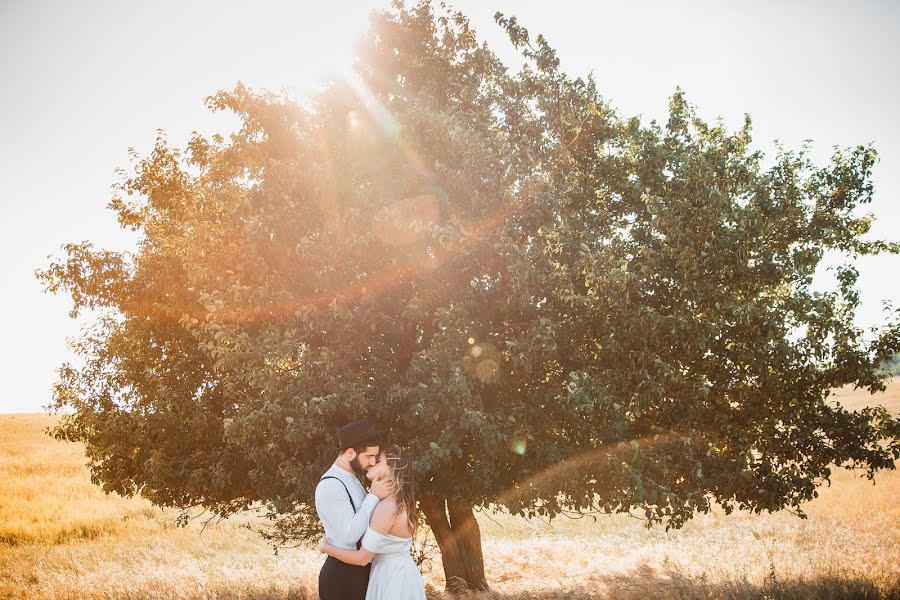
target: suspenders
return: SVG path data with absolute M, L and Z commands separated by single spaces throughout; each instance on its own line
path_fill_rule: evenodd
M 328 479 L 333 479 L 339 481 L 344 488 L 350 501 L 353 508 L 354 515 L 357 511 L 351 495 L 346 485 L 343 481 L 336 477 L 332 476 L 324 476 L 318 481 L 322 481 Z
M 319 482 L 323 481 L 327 479 L 333 479 L 339 481 L 344 488 L 353 509 L 354 514 L 356 514 L 357 510 L 354 502 L 348 488 L 344 482 L 340 479 L 336 477 L 332 476 L 323 476 L 319 481 Z M 361 547 L 361 539 L 356 544 L 356 548 L 358 551 Z

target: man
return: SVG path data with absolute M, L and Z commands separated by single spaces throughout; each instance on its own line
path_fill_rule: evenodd
M 387 480 L 373 482 L 368 494 L 356 476 L 362 475 L 376 464 L 379 453 L 379 443 L 375 429 L 368 421 L 362 420 L 350 423 L 338 429 L 336 445 L 340 452 L 334 463 L 321 478 L 315 493 L 315 504 L 318 515 L 324 526 L 326 540 L 333 546 L 346 549 L 358 549 L 362 538 L 366 531 L 373 511 L 378 502 L 390 494 L 389 484 Z M 319 577 L 319 595 L 321 600 L 364 600 L 368 583 L 370 566 L 349 565 L 329 556 L 322 567 Z

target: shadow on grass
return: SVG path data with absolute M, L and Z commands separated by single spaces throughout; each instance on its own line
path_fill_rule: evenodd
M 471 593 L 455 596 L 439 592 L 428 592 L 428 600 L 711 600 L 900 600 L 900 581 L 886 588 L 870 580 L 838 576 L 804 580 L 782 580 L 772 579 L 760 585 L 744 581 L 722 582 L 711 583 L 703 578 L 691 578 L 678 574 L 652 574 L 639 570 L 632 573 L 603 578 L 592 585 L 565 589 L 525 589 L 513 593 L 497 592 Z M 224 600 L 318 600 L 317 589 L 305 587 L 289 591 L 257 591 L 229 593 L 216 593 L 213 597 Z M 145 600 L 136 596 L 133 600 Z
M 489 592 L 467 593 L 455 596 L 440 592 L 427 592 L 428 600 L 711 600 L 814 600 L 900 600 L 900 578 L 890 583 L 840 576 L 824 577 L 808 580 L 780 580 L 773 577 L 761 585 L 746 581 L 710 582 L 703 577 L 693 578 L 672 572 L 661 574 L 641 569 L 629 573 L 599 578 L 583 585 L 557 589 L 530 589 L 525 587 L 517 592 Z M 319 600 L 315 586 L 300 585 L 290 589 L 271 587 L 240 586 L 228 589 L 208 589 L 201 592 L 172 594 L 160 591 L 137 590 L 115 594 L 117 600 L 233 600 Z M 106 595 L 95 596 L 88 594 L 85 598 L 110 598 Z
M 872 580 L 841 576 L 829 576 L 812 579 L 779 579 L 774 576 L 761 585 L 745 581 L 710 582 L 704 577 L 694 578 L 672 572 L 661 574 L 639 569 L 630 573 L 600 578 L 588 585 L 557 590 L 551 589 L 524 590 L 512 593 L 494 592 L 471 593 L 456 597 L 440 593 L 429 593 L 428 600 L 548 600 L 777 600 L 900 600 L 900 577 L 889 583 L 879 584 Z

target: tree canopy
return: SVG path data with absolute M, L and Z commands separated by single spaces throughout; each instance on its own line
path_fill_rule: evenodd
M 750 118 L 738 132 L 701 120 L 680 89 L 672 96 L 664 125 L 621 116 L 604 100 L 594 79 L 568 76 L 545 38 L 531 36 L 514 17 L 496 16 L 526 64 L 512 71 L 478 38 L 465 16 L 421 3 L 373 14 L 352 79 L 334 81 L 305 102 L 239 85 L 206 99 L 210 109 L 236 112 L 243 126 L 229 137 L 194 135 L 185 148 L 172 147 L 161 133 L 151 154 L 135 158 L 109 205 L 122 225 L 140 233 L 136 251 L 118 254 L 81 242 L 37 274 L 47 290 L 71 294 L 74 315 L 91 308 L 99 317 L 73 346 L 84 364 L 62 364 L 51 407 L 67 410 L 53 434 L 85 443 L 94 481 L 108 491 L 141 495 L 162 506 L 205 507 L 226 516 L 263 502 L 288 538 L 320 535 L 312 501 L 315 484 L 334 457 L 334 428 L 344 420 L 366 416 L 413 455 L 422 510 L 439 543 L 449 580 L 485 588 L 475 509 L 490 507 L 528 516 L 637 510 L 651 522 L 677 527 L 715 502 L 731 510 L 800 510 L 837 465 L 889 470 L 900 455 L 897 420 L 880 406 L 851 412 L 828 400 L 830 390 L 845 384 L 883 390 L 881 364 L 900 348 L 900 326 L 894 320 L 869 337 L 852 323 L 859 301 L 853 257 L 898 249 L 894 244 L 866 239 L 872 218 L 857 213 L 874 195 L 871 173 L 877 154 L 869 145 L 836 150 L 829 165 L 813 165 L 806 149 L 781 151 L 770 161 L 751 146 Z M 833 290 L 814 291 L 813 276 L 828 250 L 846 256 Z

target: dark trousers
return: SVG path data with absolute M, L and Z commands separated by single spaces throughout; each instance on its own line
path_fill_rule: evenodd
M 330 556 L 326 560 L 319 574 L 319 594 L 320 600 L 364 600 L 367 589 L 371 565 L 361 566 L 346 564 Z

